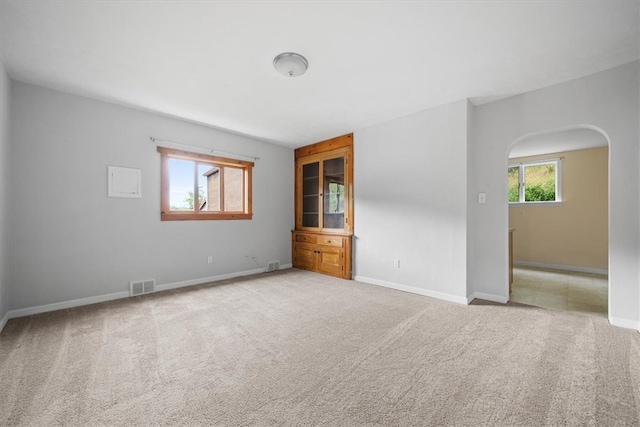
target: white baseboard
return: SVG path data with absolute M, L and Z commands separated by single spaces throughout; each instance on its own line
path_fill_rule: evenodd
M 624 328 L 630 329 L 634 329 L 640 331 L 640 322 L 627 319 L 623 319 L 610 316 L 609 317 L 609 323 L 612 325 Z
M 70 308 L 87 305 L 129 297 L 129 291 L 124 291 L 115 293 L 66 301 L 19 309 L 9 311 L 8 313 L 9 319 L 48 312 Z
M 256 274 L 265 273 L 265 268 L 256 268 L 258 269 L 247 270 L 239 272 L 230 273 L 185 281 L 171 283 L 159 285 L 156 286 L 156 292 L 161 291 L 208 283 L 239 277 Z M 293 268 L 292 264 L 282 264 L 279 269 L 281 270 Z
M 505 304 L 510 300 L 507 297 L 479 292 L 473 292 L 468 298 L 469 303 L 475 299 L 479 299 Z
M 522 261 L 514 260 L 513 262 L 514 266 L 534 267 L 555 270 L 561 270 L 579 272 L 593 274 L 608 275 L 608 269 L 602 269 L 586 267 L 574 266 L 551 264 Z
M 247 270 L 239 272 L 223 274 L 221 275 L 207 277 L 194 279 L 190 280 L 159 285 L 156 286 L 155 292 L 163 291 L 173 289 L 203 284 L 213 282 L 229 279 L 237 277 L 246 276 L 265 272 L 265 268 L 256 268 L 258 269 Z
M 468 304 L 467 298 L 453 295 L 436 291 L 427 290 L 410 286 L 385 281 L 361 276 L 354 276 L 354 280 L 360 282 L 402 291 L 425 296 L 456 303 L 466 305 Z
M 0 334 L 10 318 L 10 312 L 7 312 L 0 322 Z
M 9 311 L 0 322 L 0 333 L 9 319 L 48 312 L 92 304 L 130 297 L 129 291 L 123 291 L 115 293 L 84 298 L 61 302 L 13 310 Z M 238 277 L 262 273 L 266 272 L 264 268 L 255 269 L 196 279 L 159 285 L 156 286 L 155 292 L 213 282 Z M 292 264 L 282 264 L 279 269 L 292 268 Z

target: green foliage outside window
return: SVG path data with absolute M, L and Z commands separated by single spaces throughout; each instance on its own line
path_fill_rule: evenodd
M 543 164 L 541 165 L 524 166 L 525 186 L 525 202 L 538 201 L 556 201 L 556 181 L 555 164 Z
M 520 185 L 519 180 L 520 168 L 523 167 L 524 183 L 524 202 L 556 201 L 556 163 L 545 163 L 547 164 L 528 165 L 509 167 L 508 172 L 508 202 L 516 202 L 520 201 L 519 192 Z
M 525 187 L 525 201 L 529 202 L 532 201 L 556 201 L 555 189 L 551 189 L 538 185 L 530 187 Z
M 508 202 L 519 202 L 519 167 L 510 167 L 508 170 Z
M 330 204 L 328 212 L 335 213 L 339 213 L 344 212 L 344 184 L 334 183 L 330 183 L 329 186 L 330 195 L 329 202 Z
M 194 208 L 194 193 L 193 191 L 189 191 L 187 197 L 184 202 L 185 202 L 187 206 L 187 210 L 192 211 Z M 198 203 L 200 204 L 205 199 L 205 195 L 203 190 L 199 188 L 199 199 Z

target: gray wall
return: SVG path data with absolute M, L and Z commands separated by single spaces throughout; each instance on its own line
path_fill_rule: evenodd
M 0 332 L 4 324 L 3 320 L 9 309 L 7 273 L 8 243 L 8 230 L 9 226 L 8 219 L 8 213 L 9 199 L 8 194 L 9 188 L 9 119 L 11 92 L 11 81 L 2 63 L 0 61 Z
M 468 105 L 466 100 L 461 100 L 367 128 L 354 133 L 355 261 L 356 278 L 363 281 L 438 297 L 462 303 L 466 303 L 467 237 L 467 135 Z M 393 259 L 400 259 L 400 268 L 394 268 Z
M 355 132 L 355 269 L 357 278 L 364 281 L 456 301 L 477 297 L 504 302 L 508 301 L 507 239 L 508 219 L 506 171 L 509 151 L 518 138 L 538 132 L 586 126 L 604 133 L 610 139 L 609 262 L 609 319 L 615 325 L 640 329 L 640 313 L 637 302 L 640 296 L 640 199 L 636 196 L 640 189 L 639 132 L 638 61 L 614 69 L 546 88 L 475 107 L 461 101 L 400 118 Z M 486 193 L 486 204 L 478 204 L 477 199 L 479 192 Z M 393 259 L 401 259 L 401 269 L 393 268 Z
M 257 269 L 256 264 L 244 255 L 254 255 L 262 267 L 270 260 L 279 260 L 283 264 L 291 263 L 290 234 L 293 224 L 293 150 L 190 123 L 21 83 L 14 82 L 12 105 L 12 134 L 9 255 L 10 309 L 17 309 L 126 291 L 130 280 L 156 278 L 159 285 L 186 281 Z M 160 221 L 160 158 L 149 136 L 260 157 L 253 173 L 253 221 Z M 107 198 L 107 165 L 142 169 L 142 199 Z M 208 255 L 213 256 L 213 264 L 207 264 Z
M 10 232 L 0 262 L 9 262 L 0 296 L 5 312 L 7 283 L 11 310 L 125 291 L 130 280 L 156 277 L 160 285 L 255 269 L 245 254 L 257 256 L 260 264 L 276 258 L 285 264 L 290 262 L 289 232 L 293 225 L 293 154 L 291 150 L 182 121 L 14 82 L 11 99 L 11 149 L 10 196 L 0 195 L 3 207 L 9 206 Z M 505 301 L 508 297 L 507 274 L 507 239 L 506 166 L 510 147 L 522 135 L 585 124 L 605 132 L 610 140 L 610 321 L 621 326 L 640 328 L 640 198 L 631 196 L 640 194 L 639 105 L 639 67 L 636 63 L 474 108 L 462 100 L 355 132 L 355 274 L 362 280 L 458 301 L 475 295 Z M 254 217 L 253 221 L 165 222 L 159 220 L 159 159 L 149 136 L 260 156 L 254 171 Z M 140 168 L 143 172 L 143 199 L 114 199 L 106 197 L 106 165 Z M 8 162 L 7 112 L 2 113 L 2 162 Z M 2 106 L 7 106 L 9 81 L 2 70 Z M 485 205 L 477 204 L 477 192 L 487 193 Z M 7 229 L 7 215 L 0 212 L 0 226 Z M 401 259 L 401 269 L 393 269 L 393 259 Z M 7 179 L 3 179 L 0 191 L 7 191 Z M 206 265 L 206 256 L 212 255 L 215 263 Z
M 472 185 L 468 188 L 472 195 L 484 190 L 487 194 L 487 203 L 483 205 L 474 204 L 469 221 L 475 223 L 475 291 L 501 298 L 508 297 L 507 270 L 507 235 L 508 219 L 506 170 L 508 161 L 508 153 L 518 138 L 534 133 L 576 126 L 590 126 L 607 135 L 610 141 L 609 187 L 609 319 L 613 324 L 634 328 L 640 328 L 640 314 L 637 303 L 640 292 L 640 279 L 639 180 L 638 171 L 640 164 L 638 119 L 639 115 L 638 78 L 639 68 L 637 61 L 620 67 L 557 85 L 476 107 L 475 122 L 475 150 Z

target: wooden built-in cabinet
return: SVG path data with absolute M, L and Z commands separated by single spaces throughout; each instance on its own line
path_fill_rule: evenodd
M 353 230 L 353 134 L 346 135 L 300 148 L 295 151 L 295 229 L 292 233 L 293 266 L 349 279 L 351 277 L 351 238 Z
M 292 234 L 293 264 L 295 267 L 314 271 L 347 279 L 351 278 L 351 236 L 333 234 L 329 235 L 317 233 L 300 232 L 294 230 Z

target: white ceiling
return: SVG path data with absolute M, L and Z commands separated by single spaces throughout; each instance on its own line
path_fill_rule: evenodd
M 569 80 L 636 60 L 639 56 L 639 1 L 536 1 L 328 2 L 303 1 L 293 2 L 121 1 L 1 1 L 0 6 L 0 56 L 12 79 L 174 116 L 293 147 L 305 145 L 458 99 L 469 98 L 477 104 Z M 273 57 L 284 51 L 299 52 L 310 61 L 309 71 L 301 77 L 287 78 L 277 74 L 272 65 Z
M 608 145 L 608 142 L 604 135 L 597 131 L 585 128 L 578 128 L 560 131 L 537 134 L 524 138 L 513 147 L 508 158 L 515 158 L 570 151 L 599 147 Z

